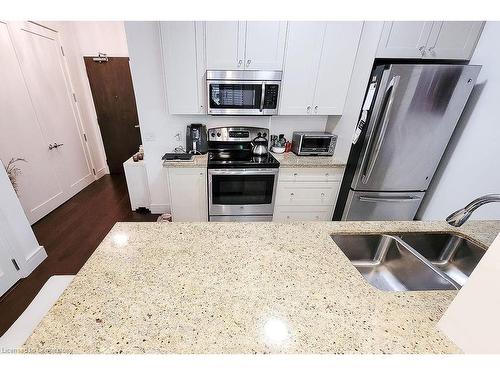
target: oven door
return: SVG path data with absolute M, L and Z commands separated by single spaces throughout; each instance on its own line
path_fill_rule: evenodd
M 277 113 L 277 108 L 279 89 L 279 82 L 252 81 L 207 80 L 208 110 L 208 114 L 217 115 L 271 115 Z
M 209 215 L 272 215 L 274 208 L 275 194 L 278 175 L 278 168 L 258 169 L 259 168 L 251 169 L 208 169 L 208 176 L 209 202 Z

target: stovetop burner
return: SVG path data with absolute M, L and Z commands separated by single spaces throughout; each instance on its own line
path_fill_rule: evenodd
M 256 156 L 251 153 L 251 151 L 241 150 L 236 151 L 232 150 L 233 151 L 210 151 L 208 154 L 208 169 L 221 168 L 278 168 L 280 164 L 270 153 L 262 156 Z

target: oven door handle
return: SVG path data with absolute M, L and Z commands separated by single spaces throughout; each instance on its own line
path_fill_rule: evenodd
M 259 111 L 262 112 L 263 112 L 264 107 L 265 93 L 265 89 L 266 85 L 263 81 L 262 83 L 262 89 L 261 96 L 260 107 Z
M 224 169 L 226 170 L 218 169 L 209 169 L 208 172 L 209 175 L 277 175 L 279 170 L 277 168 L 275 169 L 234 169 L 230 170 Z

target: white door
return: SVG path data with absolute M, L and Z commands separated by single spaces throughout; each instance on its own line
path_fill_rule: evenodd
M 17 176 L 18 196 L 30 223 L 37 221 L 65 201 L 65 195 L 63 189 L 50 158 L 51 154 L 48 148 L 48 143 L 40 128 L 36 114 L 33 108 L 27 88 L 5 23 L 0 22 L 0 81 L 2 85 L 0 92 L 0 131 L 2 135 L 0 139 L 0 158 L 5 166 L 13 158 L 24 158 L 26 162 L 20 161 L 16 163 L 21 173 Z
M 302 21 L 298 22 L 288 22 L 288 26 L 281 92 L 281 98 L 279 108 L 279 115 L 304 115 L 312 113 L 312 108 L 316 81 L 319 65 L 324 35 L 326 27 L 326 22 L 319 22 Z
M 469 60 L 472 56 L 477 42 L 481 34 L 485 22 L 475 21 L 445 21 L 443 22 L 434 22 L 430 36 L 427 45 L 427 52 L 425 58 L 436 59 L 456 59 Z
M 203 76 L 199 76 L 198 71 L 198 49 L 203 47 L 197 45 L 197 41 L 196 22 L 188 21 L 171 21 L 167 22 L 161 22 L 161 27 L 163 54 L 163 61 L 166 78 L 167 101 L 170 114 L 198 114 L 203 113 L 204 107 L 202 100 L 202 93 L 199 91 L 201 86 L 199 81 L 203 80 Z
M 56 32 L 31 23 L 13 24 L 10 28 L 14 41 L 14 45 L 27 86 L 34 109 L 45 138 L 48 142 L 47 146 L 56 144 L 61 145 L 49 151 L 49 160 L 54 166 L 67 199 L 78 192 L 94 180 L 84 142 L 83 135 L 77 116 L 75 105 L 73 99 L 60 44 Z
M 382 58 L 422 58 L 426 52 L 426 46 L 431 30 L 433 22 L 415 21 L 395 21 L 393 22 L 384 22 L 384 25 L 377 52 L 377 57 Z
M 358 48 L 363 22 L 328 22 L 324 38 L 323 46 L 317 79 L 314 101 L 313 102 L 313 114 L 322 115 L 342 115 L 343 110 Z
M 206 64 L 208 70 L 225 70 L 244 69 L 245 30 L 246 23 L 239 21 L 207 21 L 205 25 Z
M 282 70 L 286 32 L 286 22 L 272 21 L 248 21 L 246 24 L 245 62 L 245 69 L 250 70 Z
M 20 273 L 11 259 L 14 259 L 11 252 L 11 246 L 6 240 L 0 232 L 0 297 L 12 286 L 20 279 Z M 0 222 L 4 220 L 0 217 Z
M 170 193 L 171 209 L 173 222 L 204 222 L 208 221 L 207 177 L 207 170 L 204 168 L 174 168 L 168 168 L 168 173 Z

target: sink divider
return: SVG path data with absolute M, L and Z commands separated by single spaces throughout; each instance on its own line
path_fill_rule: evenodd
M 382 234 L 383 237 L 392 239 L 396 241 L 400 245 L 423 263 L 434 272 L 440 276 L 452 285 L 455 289 L 459 290 L 461 287 L 461 285 L 455 281 L 445 273 L 443 272 L 423 256 L 415 249 L 410 245 L 403 240 L 399 236 L 388 234 Z M 456 250 L 457 244 L 453 245 L 455 246 L 450 246 L 449 256 L 451 257 Z M 385 238 L 384 240 L 380 242 L 386 242 Z M 379 251 L 377 248 L 377 255 Z M 445 252 L 443 250 L 443 255 Z

